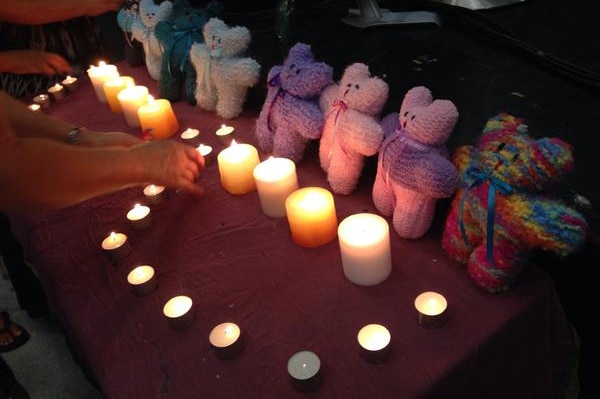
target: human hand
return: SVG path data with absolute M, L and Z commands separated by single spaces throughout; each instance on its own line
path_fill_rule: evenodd
M 143 143 L 141 139 L 125 132 L 100 132 L 82 128 L 81 133 L 80 140 L 78 144 L 87 147 L 108 147 L 112 146 L 129 147 Z
M 11 50 L 9 51 L 0 51 L 0 71 L 5 72 L 9 72 L 17 74 L 42 74 L 48 76 L 52 76 L 62 74 L 68 74 L 72 72 L 71 67 L 67 60 L 58 54 L 46 52 L 38 50 Z

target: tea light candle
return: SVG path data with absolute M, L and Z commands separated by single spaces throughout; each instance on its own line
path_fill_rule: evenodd
M 57 83 L 49 88 L 48 87 L 48 92 L 52 97 L 55 101 L 62 100 L 65 96 L 65 91 L 64 87 L 60 84 Z
M 129 76 L 119 76 L 112 78 L 108 79 L 103 85 L 103 89 L 108 105 L 112 112 L 117 113 L 123 113 L 120 102 L 117 97 L 119 92 L 124 89 L 135 85 L 135 82 L 133 78 Z
M 156 288 L 157 284 L 157 280 L 155 272 L 152 266 L 146 265 L 136 266 L 128 275 L 127 278 L 128 283 L 129 283 L 134 294 L 140 296 L 146 295 L 152 292 Z
M 199 130 L 197 129 L 192 128 L 188 128 L 182 132 L 180 136 L 185 143 L 192 145 L 194 145 L 195 141 L 199 135 Z
M 27 106 L 27 107 L 30 111 L 37 112 L 41 111 L 41 106 L 38 104 L 34 103 Z
M 137 112 L 141 128 L 143 132 L 147 132 L 155 139 L 166 139 L 170 137 L 179 130 L 180 126 L 170 103 L 167 99 L 155 99 L 151 96 L 148 96 L 148 100 L 146 104 L 142 104 L 138 109 Z
M 140 122 L 137 111 L 140 106 L 147 103 L 149 94 L 147 86 L 135 85 L 133 86 L 127 87 L 118 92 L 117 97 L 127 123 L 131 127 L 140 127 Z
M 295 164 L 292 160 L 285 158 L 280 158 L 270 157 L 254 168 L 253 173 L 262 210 L 265 215 L 272 217 L 282 217 L 286 215 L 285 201 L 290 194 L 298 189 L 298 183 Z
M 78 85 L 78 78 L 67 75 L 68 76 L 64 79 L 63 79 L 61 83 L 66 90 L 72 93 L 73 92 L 77 89 Z
M 369 286 L 381 283 L 390 275 L 392 267 L 389 230 L 389 226 L 386 220 L 379 215 L 368 213 L 359 213 L 347 217 L 338 226 L 338 239 L 340 248 L 344 274 L 352 282 L 358 285 Z
M 167 301 L 163 308 L 163 315 L 166 317 L 170 327 L 174 329 L 183 329 L 188 327 L 195 321 L 195 314 L 193 310 L 193 302 L 191 298 L 184 295 L 176 296 Z
M 391 339 L 391 335 L 389 331 L 385 326 L 378 324 L 368 324 L 360 329 L 357 335 L 357 339 L 361 349 L 361 353 L 365 359 L 371 363 L 382 363 L 389 357 L 390 353 L 389 346 Z
M 143 193 L 148 203 L 152 205 L 159 205 L 165 202 L 167 196 L 167 192 L 165 186 L 159 186 L 151 184 L 144 187 Z
M 297 244 L 304 247 L 317 247 L 331 242 L 337 236 L 337 219 L 333 195 L 326 189 L 318 187 L 308 187 L 297 190 L 288 196 L 285 203 L 286 213 L 293 240 Z
M 314 352 L 308 351 L 300 351 L 295 354 L 288 360 L 287 369 L 292 381 L 293 386 L 300 391 L 311 391 L 315 389 L 319 386 L 321 378 L 321 362 L 318 356 Z
M 108 236 L 103 240 L 101 245 L 104 252 L 111 260 L 116 261 L 121 259 L 128 255 L 131 249 L 127 236 L 123 233 L 119 233 L 111 232 L 109 236 Z
M 238 355 L 242 348 L 241 330 L 237 324 L 230 322 L 225 322 L 214 327 L 209 334 L 209 341 L 215 352 L 216 356 L 222 359 L 230 359 Z
M 147 228 L 151 226 L 152 220 L 149 207 L 139 204 L 135 204 L 133 208 L 129 210 L 127 214 L 127 218 L 130 224 L 134 229 L 138 230 L 142 230 Z
M 90 66 L 87 71 L 88 76 L 90 79 L 94 88 L 97 98 L 101 102 L 106 103 L 107 101 L 103 89 L 103 85 L 106 81 L 119 75 L 116 65 L 111 64 L 107 64 L 101 60 L 97 66 Z
M 256 189 L 256 184 L 253 175 L 253 168 L 260 163 L 257 149 L 253 146 L 249 144 L 237 144 L 234 139 L 230 146 L 223 150 L 218 155 L 218 165 L 221 183 L 224 189 L 231 194 L 239 195 L 248 193 Z
M 418 323 L 424 327 L 433 328 L 442 326 L 445 322 L 446 317 L 445 317 L 447 306 L 447 301 L 445 297 L 437 292 L 427 291 L 417 296 L 414 302 L 418 315 Z
M 212 146 L 206 145 L 201 143 L 196 149 L 204 158 L 205 162 L 205 166 L 211 164 L 212 162 L 213 156 L 212 154 L 213 150 Z
M 49 95 L 45 94 L 41 94 L 34 97 L 33 100 L 34 103 L 40 105 L 41 109 L 47 108 L 50 106 L 51 100 Z
M 216 134 L 219 139 L 225 146 L 229 146 L 234 138 L 234 133 L 235 129 L 233 126 L 229 126 L 224 124 L 223 123 L 219 129 L 217 129 Z

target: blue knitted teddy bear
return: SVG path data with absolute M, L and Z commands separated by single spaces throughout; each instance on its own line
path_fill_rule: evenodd
M 155 34 L 163 49 L 160 77 L 158 83 L 159 97 L 175 102 L 180 100 L 184 91 L 186 101 L 191 105 L 196 105 L 195 93 L 196 83 L 196 72 L 190 60 L 189 54 L 192 44 L 196 42 L 203 42 L 202 30 L 207 21 L 220 13 L 223 7 L 222 3 L 212 0 L 205 8 L 195 7 L 186 0 L 175 0 L 173 8 L 172 23 L 164 21 L 157 24 L 155 28 Z
M 333 69 L 325 63 L 316 61 L 309 45 L 302 43 L 297 43 L 290 50 L 283 64 L 274 66 L 270 70 L 268 74 L 268 93 L 256 123 L 255 133 L 261 150 L 277 157 L 285 157 L 297 162 L 303 158 L 307 143 L 311 140 L 319 139 L 321 135 L 324 119 L 323 113 L 319 106 L 318 100 L 322 91 L 333 82 Z

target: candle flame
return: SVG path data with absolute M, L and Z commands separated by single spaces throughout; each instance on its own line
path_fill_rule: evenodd
M 155 98 L 151 95 L 148 95 L 147 97 L 147 101 L 148 103 L 152 103 L 155 102 Z
M 111 231 L 110 236 L 113 241 L 116 241 L 116 234 L 115 232 L 112 232 Z
M 103 67 L 106 66 L 106 62 L 104 61 L 99 61 L 98 65 L 99 67 Z
M 230 147 L 232 147 L 238 145 L 238 143 L 234 140 L 236 139 L 232 139 L 232 141 L 230 145 Z

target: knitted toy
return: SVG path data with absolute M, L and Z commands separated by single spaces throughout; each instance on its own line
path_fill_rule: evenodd
M 144 65 L 144 51 L 142 43 L 136 40 L 132 36 L 132 27 L 135 21 L 140 21 L 139 8 L 139 0 L 126 0 L 123 3 L 117 14 L 117 21 L 118 25 L 123 32 L 125 44 L 124 51 L 125 57 L 129 65 L 133 67 Z
M 490 292 L 508 291 L 533 249 L 547 250 L 563 256 L 578 250 L 584 243 L 588 228 L 584 217 L 558 200 L 542 193 L 543 188 L 558 181 L 564 174 L 572 169 L 573 159 L 571 145 L 557 138 L 532 139 L 527 133 L 527 126 L 519 119 L 507 114 L 501 114 L 488 121 L 476 146 L 465 146 L 458 148 L 453 158 L 460 174 L 460 184 L 446 221 L 442 245 L 451 257 L 467 265 L 468 273 L 478 286 Z
M 191 63 L 195 69 L 197 77 L 195 95 L 198 107 L 211 111 L 216 111 L 218 115 L 226 119 L 234 118 L 241 114 L 246 97 L 247 90 L 258 82 L 260 71 L 260 65 L 252 58 L 242 57 L 241 53 L 247 49 L 251 39 L 250 31 L 244 27 L 229 27 L 221 20 L 217 18 L 212 18 L 204 25 L 203 32 L 205 43 L 193 43 L 190 53 Z
M 371 76 L 367 65 L 360 63 L 354 63 L 347 67 L 344 72 L 340 83 L 336 83 L 328 87 L 321 95 L 320 103 L 325 115 L 325 121 L 319 149 L 320 165 L 327 174 L 328 183 L 334 192 L 338 194 L 349 194 L 355 189 L 364 165 L 364 157 L 376 155 L 385 136 L 379 121 L 379 116 L 388 98 L 388 85 L 383 80 Z
M 297 162 L 303 158 L 306 146 L 310 140 L 315 140 L 321 137 L 324 116 L 318 102 L 319 96 L 325 88 L 333 83 L 333 69 L 325 63 L 316 61 L 309 45 L 302 43 L 297 43 L 289 51 L 287 56 L 282 65 L 273 66 L 268 73 L 268 90 L 266 98 L 256 123 L 255 133 L 260 147 L 264 152 L 272 152 L 273 156 L 280 157 L 285 157 Z
M 155 29 L 155 34 L 164 50 L 158 88 L 160 97 L 174 102 L 180 100 L 182 96 L 182 89 L 185 93 L 185 99 L 191 105 L 196 105 L 195 93 L 196 81 L 196 72 L 190 60 L 190 51 L 193 43 L 203 41 L 202 30 L 207 21 L 220 13 L 223 7 L 221 2 L 211 1 L 205 8 L 195 7 L 186 0 L 175 0 L 173 11 L 173 22 L 160 22 Z
M 134 20 L 132 24 L 132 37 L 143 44 L 146 66 L 151 79 L 158 80 L 160 76 L 162 57 L 163 51 L 154 31 L 158 23 L 162 21 L 168 21 L 172 14 L 173 3 L 169 1 L 165 1 L 157 5 L 153 0 L 140 0 L 139 5 L 139 19 Z
M 402 102 L 399 113 L 392 113 L 385 117 L 382 122 L 386 136 L 380 150 L 377 171 L 372 193 L 374 203 L 379 212 L 387 217 L 393 215 L 393 227 L 400 237 L 410 239 L 420 238 L 427 232 L 432 224 L 438 199 L 450 197 L 455 192 L 457 183 L 457 170 L 448 158 L 448 152 L 445 146 L 445 142 L 453 130 L 459 115 L 456 106 L 449 100 L 434 100 L 430 90 L 422 86 L 409 89 Z

